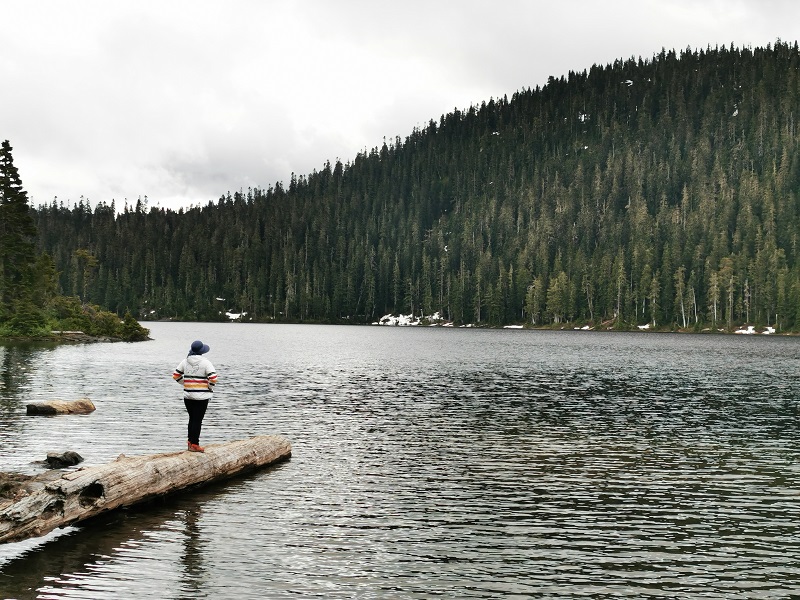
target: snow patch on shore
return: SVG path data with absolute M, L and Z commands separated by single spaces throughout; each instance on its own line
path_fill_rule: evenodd
M 389 314 L 382 317 L 376 322 L 371 323 L 374 325 L 397 326 L 418 326 L 422 325 L 435 326 L 452 326 L 452 323 L 445 321 L 438 311 L 431 315 L 418 317 L 414 315 L 395 315 Z
M 763 331 L 756 331 L 755 326 L 750 325 L 746 327 L 743 326 L 733 332 L 736 334 L 747 335 L 751 335 L 758 334 L 767 335 L 774 334 L 776 331 L 774 327 L 767 326 Z

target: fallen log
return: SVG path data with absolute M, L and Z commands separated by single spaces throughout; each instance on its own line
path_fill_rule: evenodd
M 45 402 L 26 404 L 27 415 L 45 415 L 68 414 L 87 414 L 95 411 L 95 407 L 89 398 L 77 399 L 79 400 L 70 401 L 54 400 Z
M 206 446 L 204 454 L 186 451 L 154 455 L 131 457 L 121 455 L 112 463 L 88 467 L 65 473 L 56 479 L 52 474 L 45 474 L 40 482 L 29 482 L 7 501 L 0 500 L 0 543 L 17 541 L 46 534 L 57 528 L 75 524 L 106 512 L 144 502 L 182 490 L 225 479 L 281 461 L 291 456 L 291 443 L 281 436 L 259 436 L 244 440 Z

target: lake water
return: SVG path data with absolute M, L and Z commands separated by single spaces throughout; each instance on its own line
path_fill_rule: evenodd
M 152 323 L 149 343 L 0 347 L 0 470 L 35 473 L 48 450 L 76 450 L 91 466 L 117 457 L 185 449 L 186 415 L 171 373 L 195 338 L 207 342 L 221 379 L 205 420 L 200 443 L 209 444 L 264 434 L 284 434 L 293 444 L 292 459 L 257 474 L 111 515 L 89 526 L 68 528 L 39 540 L 0 545 L 0 598 L 517 598 L 544 597 L 783 598 L 800 594 L 800 423 L 798 419 L 800 339 L 785 337 L 599 333 L 467 329 Z M 85 416 L 26 417 L 28 401 L 92 398 L 97 411 Z

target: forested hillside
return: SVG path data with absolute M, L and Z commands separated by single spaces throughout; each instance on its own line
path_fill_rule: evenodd
M 440 315 L 459 324 L 588 324 L 624 328 L 648 323 L 658 328 L 730 328 L 746 323 L 772 326 L 784 331 L 800 329 L 800 145 L 800 55 L 797 44 L 778 43 L 765 48 L 664 51 L 648 60 L 630 59 L 550 79 L 547 84 L 450 114 L 351 159 L 267 188 L 224 195 L 218 202 L 180 212 L 150 208 L 142 201 L 118 214 L 112 203 L 40 206 L 35 212 L 40 248 L 54 258 L 64 292 L 123 314 L 127 308 L 144 318 L 219 319 L 227 309 L 257 321 L 370 322 L 385 314 Z

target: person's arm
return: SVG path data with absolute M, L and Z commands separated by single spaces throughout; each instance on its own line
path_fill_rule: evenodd
M 182 384 L 184 375 L 185 365 L 185 361 L 181 361 L 175 370 L 173 374 L 173 378 L 177 383 Z
M 209 360 L 207 367 L 207 377 L 209 390 L 213 391 L 213 389 L 216 384 L 218 380 L 217 374 L 213 365 Z

